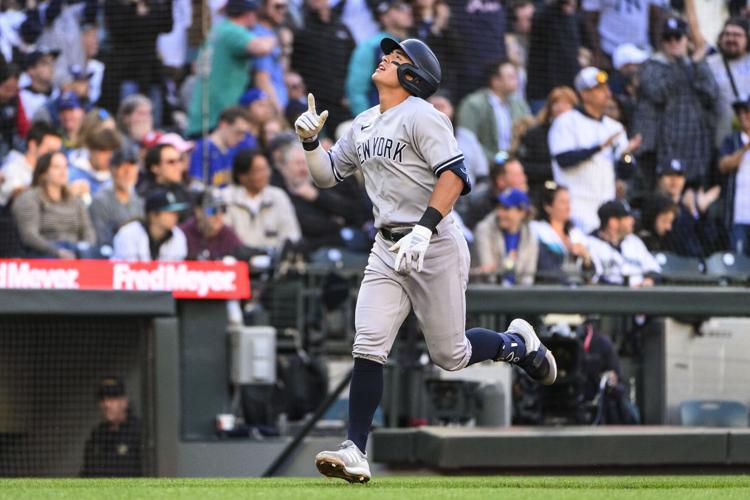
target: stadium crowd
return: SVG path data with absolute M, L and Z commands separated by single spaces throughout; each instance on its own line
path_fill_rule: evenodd
M 570 281 L 644 286 L 659 283 L 660 265 L 652 255 L 660 250 L 703 260 L 716 251 L 747 253 L 750 228 L 750 50 L 746 7 L 735 1 L 715 45 L 702 37 L 694 1 L 510 0 L 233 0 L 205 2 L 186 0 L 6 0 L 0 15 L 0 205 L 0 255 L 50 258 L 211 259 L 278 254 L 291 245 L 307 256 L 324 247 L 364 253 L 377 232 L 361 176 L 353 175 L 331 190 L 318 190 L 308 174 L 302 148 L 290 124 L 306 109 L 306 93 L 314 93 L 320 110 L 330 110 L 324 138 L 329 144 L 346 131 L 352 117 L 376 103 L 371 79 L 383 37 L 421 38 L 435 50 L 442 64 L 443 86 L 429 101 L 451 119 L 473 183 L 472 192 L 461 198 L 455 210 L 472 249 L 474 276 L 507 284 Z

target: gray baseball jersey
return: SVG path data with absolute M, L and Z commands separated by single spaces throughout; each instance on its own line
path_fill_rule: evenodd
M 465 336 L 465 291 L 468 279 L 469 257 L 468 247 L 458 226 L 449 213 L 439 224 L 427 250 L 422 271 L 400 274 L 393 269 L 396 254 L 388 249 L 394 242 L 385 240 L 379 233 L 373 246 L 358 297 L 355 318 L 356 335 L 352 355 L 385 363 L 399 328 L 410 309 L 414 310 L 434 362 L 445 369 L 456 370 L 465 367 L 471 355 L 471 346 Z M 449 168 L 458 173 L 468 185 L 462 154 L 457 145 L 450 121 L 427 102 L 414 96 L 381 114 L 377 106 L 362 113 L 356 117 L 347 135 L 339 140 L 329 153 L 334 174 L 339 181 L 361 167 L 364 176 L 366 190 L 374 206 L 375 224 L 378 228 L 411 226 L 418 222 L 427 207 L 439 175 Z
M 348 133 L 337 142 L 330 152 L 334 175 L 339 181 L 353 173 L 358 168 L 362 169 L 367 193 L 374 206 L 375 225 L 379 228 L 384 227 L 412 225 L 418 222 L 425 210 L 440 173 L 463 162 L 463 156 L 454 137 L 452 126 L 448 118 L 423 99 L 411 96 L 405 101 L 381 114 L 377 105 L 357 116 Z

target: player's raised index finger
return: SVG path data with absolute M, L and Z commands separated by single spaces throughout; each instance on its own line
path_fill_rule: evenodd
M 316 112 L 315 98 L 314 97 L 312 93 L 308 93 L 308 110 L 314 113 Z

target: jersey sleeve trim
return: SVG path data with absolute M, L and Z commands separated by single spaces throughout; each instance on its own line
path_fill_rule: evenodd
M 340 174 L 335 166 L 334 160 L 332 154 L 328 151 L 327 151 L 332 171 L 335 179 L 337 183 L 343 182 L 344 178 L 341 174 Z
M 443 162 L 433 168 L 435 175 L 439 176 L 442 172 L 458 163 L 463 162 L 464 158 L 463 154 L 460 154 Z

